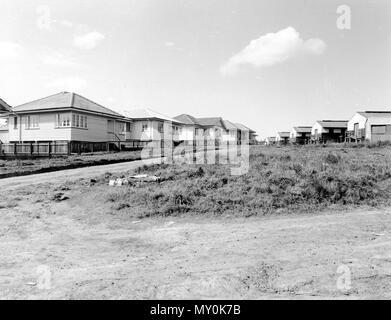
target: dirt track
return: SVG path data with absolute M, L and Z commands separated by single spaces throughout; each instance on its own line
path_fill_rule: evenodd
M 53 182 L 60 183 L 64 181 L 79 178 L 86 178 L 97 175 L 103 174 L 108 171 L 116 172 L 120 172 L 133 169 L 141 166 L 145 164 L 146 165 L 158 163 L 163 160 L 160 158 L 153 158 L 155 159 L 150 159 L 126 162 L 114 164 L 104 165 L 98 166 L 86 167 L 75 169 L 64 170 L 46 173 L 37 174 L 25 176 L 8 178 L 0 179 L 0 188 L 5 188 L 13 186 L 21 186 L 44 183 L 47 182 Z
M 24 179 L 35 181 L 34 177 L 14 178 L 17 182 L 8 181 L 6 186 L 2 183 L 2 195 L 10 204 L 0 209 L 0 298 L 85 299 L 111 298 L 116 299 L 155 298 L 159 299 L 246 298 L 256 299 L 271 298 L 279 299 L 284 298 L 391 298 L 391 210 L 357 210 L 346 212 L 305 215 L 251 218 L 205 218 L 145 219 L 137 222 L 134 218 L 119 217 L 116 212 L 97 211 L 91 212 L 95 199 L 93 194 L 69 191 L 70 199 L 59 203 L 53 202 L 41 197 L 51 193 L 55 185 L 48 183 L 29 185 Z M 349 268 L 351 275 L 351 289 L 339 290 L 337 286 L 338 269 L 341 265 Z M 84 168 L 79 174 L 61 174 L 61 179 L 75 179 L 88 174 Z M 49 175 L 40 180 L 51 181 L 53 177 Z
M 361 298 L 391 298 L 391 210 L 357 209 L 346 212 L 335 212 L 250 218 L 159 218 L 138 220 L 96 205 L 96 199 L 104 195 L 107 186 L 89 188 L 89 178 L 103 173 L 129 170 L 145 163 L 132 162 L 104 166 L 78 169 L 0 180 L 1 193 L 0 204 L 0 299 L 56 299 L 99 299 L 103 298 L 122 299 L 162 299 L 245 298 L 258 299 L 271 298 L 275 299 L 332 298 L 344 299 Z M 72 187 L 66 193 L 71 199 L 57 203 L 50 198 L 66 180 Z M 337 279 L 351 272 L 351 286 L 337 288 Z M 160 159 L 151 159 L 151 163 Z

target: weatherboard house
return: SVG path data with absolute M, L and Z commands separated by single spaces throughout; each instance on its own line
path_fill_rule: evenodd
M 347 127 L 346 142 L 360 142 L 365 141 L 374 142 L 391 141 L 391 111 L 366 111 L 362 112 L 356 112 L 353 116 L 348 122 Z
M 290 136 L 290 132 L 278 132 L 276 136 L 276 143 L 280 145 L 287 145 L 289 142 Z
M 294 144 L 307 144 L 310 140 L 311 135 L 311 131 L 312 127 L 310 126 L 299 126 L 297 127 L 293 127 L 290 133 L 290 142 Z
M 348 120 L 322 120 L 320 121 L 316 121 L 311 130 L 311 142 L 314 143 L 341 142 L 344 142 L 348 124 Z
M 9 142 L 8 125 L 8 115 L 12 112 L 12 108 L 6 102 L 1 99 L 0 100 L 0 143 L 7 143 Z
M 182 142 L 186 145 L 209 145 L 214 144 L 218 145 L 231 143 L 236 144 L 253 144 L 256 140 L 256 132 L 253 130 L 239 123 L 235 123 L 224 119 L 220 117 L 199 118 L 186 114 L 182 114 L 173 118 L 183 123 L 183 128 L 181 136 L 180 135 Z
M 276 144 L 276 137 L 267 137 L 265 140 L 265 144 L 268 145 L 272 145 Z
M 75 93 L 66 92 L 56 94 L 11 108 L 6 115 L 7 127 L 2 136 L 8 136 L 5 140 L 11 143 L 24 142 L 22 143 L 35 142 L 92 142 L 111 143 L 115 147 L 120 148 L 122 142 L 125 142 L 129 136 L 131 120 L 120 114 L 114 111 L 96 103 Z
M 173 142 L 174 146 L 180 143 L 183 127 L 182 121 L 169 117 L 148 108 L 138 109 L 126 111 L 124 113 L 127 117 L 132 120 L 131 129 L 126 144 L 130 147 L 142 147 L 147 145 L 149 146 L 158 148 L 163 147 L 165 142 L 169 143 Z

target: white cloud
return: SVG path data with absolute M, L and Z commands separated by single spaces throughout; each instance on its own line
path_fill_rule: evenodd
M 94 31 L 83 35 L 79 35 L 74 37 L 74 45 L 79 48 L 88 50 L 91 49 L 95 48 L 105 37 L 104 35 L 98 32 Z
M 236 73 L 243 65 L 248 65 L 259 68 L 268 67 L 284 62 L 300 54 L 322 54 L 326 48 L 326 44 L 321 39 L 311 39 L 304 41 L 299 34 L 292 26 L 274 33 L 269 33 L 251 41 L 243 50 L 233 56 L 222 66 L 220 70 L 223 75 L 228 75 Z
M 175 43 L 171 41 L 167 41 L 163 44 L 167 47 L 174 47 L 175 45 Z
M 84 79 L 80 77 L 76 76 L 72 76 L 70 77 L 65 77 L 56 79 L 53 81 L 47 84 L 47 87 L 52 88 L 63 91 L 63 90 L 68 91 L 77 91 L 86 87 L 88 82 Z
M 7 41 L 1 42 L 0 40 L 0 60 L 7 60 L 19 57 L 20 56 L 22 52 L 22 49 L 21 45 L 18 44 L 13 42 L 5 42 Z
M 41 59 L 42 63 L 46 64 L 47 65 L 58 67 L 65 67 L 63 68 L 70 67 L 75 67 L 79 66 L 79 64 L 66 56 L 58 52 L 54 52 L 54 53 L 44 55 Z

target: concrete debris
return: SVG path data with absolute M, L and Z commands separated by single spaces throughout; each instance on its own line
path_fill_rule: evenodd
M 53 196 L 53 200 L 56 202 L 59 202 L 64 201 L 69 199 L 69 197 L 65 196 L 64 193 L 57 193 Z
M 128 178 L 120 178 L 109 180 L 109 186 L 119 186 L 128 185 L 135 182 L 160 182 L 160 178 L 156 176 L 142 175 L 137 175 L 135 176 L 131 176 Z
M 151 176 L 144 174 L 145 175 L 141 175 L 131 176 L 130 179 L 132 179 L 145 182 L 159 182 L 160 180 L 160 178 L 156 176 Z

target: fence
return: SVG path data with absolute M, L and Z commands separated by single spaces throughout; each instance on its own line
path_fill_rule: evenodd
M 0 144 L 0 156 L 6 156 L 17 157 L 15 156 L 24 157 L 45 157 L 56 156 L 69 155 L 70 151 L 69 142 L 49 142 L 47 143 L 12 143 Z

